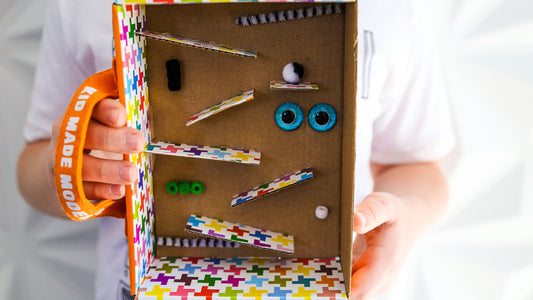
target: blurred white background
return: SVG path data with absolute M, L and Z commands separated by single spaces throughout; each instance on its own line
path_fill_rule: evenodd
M 435 27 L 447 80 L 458 141 L 457 148 L 444 163 L 450 182 L 452 195 L 449 209 L 443 221 L 416 245 L 391 290 L 383 299 L 414 299 L 427 300 L 453 299 L 518 300 L 533 299 L 533 120 L 533 0 L 436 0 Z M 24 203 L 16 188 L 15 171 L 16 159 L 23 146 L 22 131 L 32 83 L 44 12 L 47 4 L 45 0 L 0 1 L 0 97 L 3 108 L 0 112 L 1 132 L 0 154 L 2 158 L 0 179 L 0 299 L 93 299 L 96 222 L 76 223 L 52 219 L 35 212 Z

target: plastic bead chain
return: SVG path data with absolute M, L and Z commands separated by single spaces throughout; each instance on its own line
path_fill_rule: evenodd
M 286 21 L 299 19 L 325 15 L 338 14 L 342 13 L 341 4 L 326 4 L 328 5 L 316 6 L 307 8 L 303 8 L 294 10 L 290 10 L 266 13 L 255 15 L 241 16 L 236 19 L 236 24 L 240 26 L 246 26 L 263 24 Z
M 157 237 L 157 245 L 161 246 L 180 247 L 189 247 L 193 248 L 197 247 L 202 248 L 238 248 L 241 246 L 239 243 L 235 242 L 226 241 L 218 239 L 194 239 L 179 238 L 161 237 Z

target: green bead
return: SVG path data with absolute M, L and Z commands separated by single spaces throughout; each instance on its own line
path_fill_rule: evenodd
M 200 182 L 193 182 L 191 186 L 191 189 L 194 194 L 199 194 L 203 192 L 204 188 L 203 184 Z
M 178 191 L 178 183 L 174 181 L 171 181 L 167 184 L 166 188 L 167 192 L 172 195 L 177 193 Z
M 179 182 L 179 190 L 181 194 L 188 194 L 190 191 L 190 186 L 189 182 L 184 181 L 180 181 L 182 182 Z

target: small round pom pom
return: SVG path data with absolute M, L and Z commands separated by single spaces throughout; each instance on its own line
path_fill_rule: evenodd
M 303 66 L 295 62 L 292 62 L 284 66 L 282 74 L 285 81 L 292 84 L 297 84 L 302 78 L 304 74 L 304 71 Z
M 324 206 L 320 205 L 321 206 L 317 206 L 315 210 L 315 214 L 318 219 L 323 219 L 327 218 L 328 214 L 328 208 Z

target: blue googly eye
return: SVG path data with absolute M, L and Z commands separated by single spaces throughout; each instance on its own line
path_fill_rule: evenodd
M 308 117 L 308 121 L 311 127 L 316 130 L 321 132 L 330 130 L 335 124 L 336 120 L 336 113 L 333 107 L 328 104 L 322 103 L 314 106 L 310 111 Z
M 280 105 L 276 111 L 275 115 L 275 119 L 277 124 L 281 129 L 289 131 L 293 130 L 299 127 L 303 121 L 303 112 L 301 108 L 296 104 L 291 102 Z

